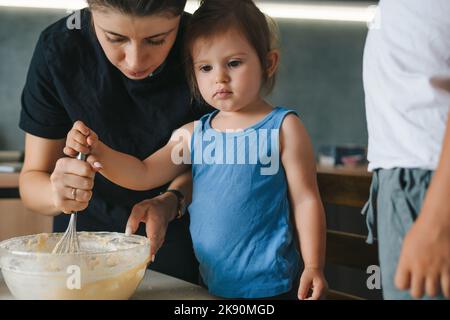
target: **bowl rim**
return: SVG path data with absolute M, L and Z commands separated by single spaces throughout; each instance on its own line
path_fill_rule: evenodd
M 115 250 L 105 251 L 98 251 L 82 252 L 70 253 L 56 254 L 49 252 L 31 252 L 27 251 L 11 250 L 4 247 L 8 242 L 16 241 L 21 240 L 35 236 L 43 234 L 54 235 L 60 235 L 64 234 L 63 232 L 51 233 L 41 233 L 29 235 L 15 237 L 1 241 L 0 244 L 0 258 L 4 254 L 1 252 L 6 252 L 5 254 L 15 255 L 20 256 L 41 256 L 43 257 L 50 256 L 54 257 L 56 255 L 63 257 L 68 256 L 83 256 L 94 255 L 98 256 L 101 255 L 105 255 L 123 252 L 127 251 L 141 247 L 150 246 L 150 240 L 146 237 L 139 235 L 134 234 L 130 235 L 126 235 L 125 233 L 103 231 L 99 232 L 93 231 L 94 232 L 86 231 L 81 231 L 77 234 L 84 234 L 82 233 L 100 235 L 106 234 L 111 235 L 118 235 L 130 238 L 138 239 L 144 242 L 135 246 L 131 248 L 127 248 Z

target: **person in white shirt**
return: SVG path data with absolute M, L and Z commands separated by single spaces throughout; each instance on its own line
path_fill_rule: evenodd
M 450 206 L 447 201 L 450 197 L 450 120 L 448 116 L 450 103 L 450 0 L 381 0 L 375 22 L 367 37 L 364 55 L 363 73 L 369 141 L 368 146 L 369 169 L 373 174 L 370 198 L 363 210 L 366 215 L 369 231 L 368 242 L 372 243 L 375 236 L 378 240 L 383 292 L 384 299 L 436 298 L 450 298 Z

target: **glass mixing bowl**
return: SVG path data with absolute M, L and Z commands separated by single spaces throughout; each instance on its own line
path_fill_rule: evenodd
M 39 234 L 14 238 L 0 242 L 0 265 L 4 279 L 13 296 L 19 299 L 126 299 L 130 298 L 143 278 L 150 259 L 150 241 L 145 237 L 134 235 L 128 236 L 119 233 L 99 232 L 78 232 L 81 252 L 71 254 L 52 254 L 52 250 L 61 237 L 62 233 Z

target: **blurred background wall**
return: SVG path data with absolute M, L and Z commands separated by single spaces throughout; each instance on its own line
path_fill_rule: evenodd
M 315 148 L 325 144 L 366 144 L 367 139 L 362 82 L 362 56 L 367 27 L 364 23 L 302 21 L 278 20 L 280 31 L 282 57 L 277 86 L 269 99 L 273 104 L 287 106 L 298 111 L 312 138 Z M 17 127 L 20 109 L 20 98 L 32 53 L 40 32 L 47 26 L 67 14 L 65 10 L 0 8 L 0 111 L 0 150 L 9 149 L 23 149 L 24 134 Z

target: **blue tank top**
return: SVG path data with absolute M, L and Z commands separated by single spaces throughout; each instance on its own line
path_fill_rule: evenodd
M 239 132 L 221 132 L 210 127 L 211 120 L 219 111 L 205 115 L 195 124 L 191 144 L 191 155 L 193 179 L 193 201 L 189 207 L 190 217 L 190 229 L 195 253 L 200 265 L 200 273 L 210 292 L 215 295 L 228 298 L 255 298 L 275 296 L 289 291 L 299 271 L 299 257 L 290 216 L 287 180 L 281 161 L 279 149 L 279 131 L 285 115 L 296 112 L 277 106 L 263 119 L 251 127 Z

